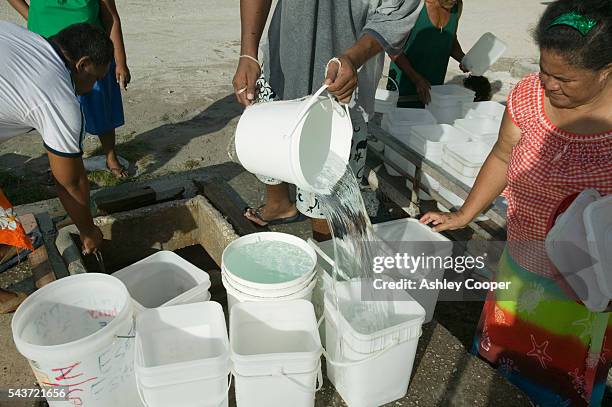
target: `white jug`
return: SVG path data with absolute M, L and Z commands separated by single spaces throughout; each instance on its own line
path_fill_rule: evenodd
M 462 63 L 470 72 L 473 76 L 481 76 L 503 55 L 507 48 L 506 44 L 490 32 L 487 32 L 482 36 L 463 58 Z

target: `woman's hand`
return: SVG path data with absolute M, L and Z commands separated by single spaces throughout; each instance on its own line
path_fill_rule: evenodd
M 328 86 L 328 92 L 335 96 L 341 103 L 348 103 L 351 101 L 352 95 L 358 83 L 357 70 L 351 59 L 344 55 L 337 58 L 341 63 L 331 60 L 328 66 L 326 78 L 324 83 Z
M 130 83 L 131 79 L 131 74 L 129 69 L 126 64 L 118 64 L 115 71 L 116 79 L 120 86 L 123 90 L 127 90 L 127 85 Z
M 454 230 L 466 227 L 471 220 L 460 210 L 459 211 L 450 213 L 444 212 L 428 212 L 418 221 L 422 224 L 428 224 L 433 223 L 434 227 L 431 229 L 435 232 L 441 232 L 447 230 Z
M 244 106 L 248 106 L 252 104 L 255 99 L 256 93 L 256 82 L 259 78 L 261 74 L 261 67 L 254 61 L 248 58 L 240 58 L 238 66 L 232 82 L 237 100 Z
M 428 80 L 418 73 L 412 80 L 415 85 L 417 93 L 418 98 L 424 105 L 428 105 L 431 101 L 431 94 L 430 96 L 431 85 Z
M 93 226 L 93 228 L 89 231 L 80 233 L 80 236 L 82 244 L 82 253 L 86 254 L 96 253 L 95 252 L 101 249 L 103 241 L 103 235 L 101 231 L 97 226 Z

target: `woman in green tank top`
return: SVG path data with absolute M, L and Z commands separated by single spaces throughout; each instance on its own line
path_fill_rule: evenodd
M 393 58 L 390 70 L 389 76 L 398 82 L 400 95 L 398 106 L 403 107 L 422 107 L 430 102 L 430 91 L 431 85 L 443 85 L 450 56 L 460 63 L 465 55 L 457 39 L 458 24 L 462 9 L 462 0 L 426 0 L 423 8 L 406 44 L 402 53 Z M 460 65 L 461 69 L 465 72 L 464 68 Z
M 29 30 L 37 33 L 47 38 L 57 33 L 63 29 L 75 23 L 88 23 L 103 29 L 103 27 L 100 17 L 100 0 L 31 0 L 27 20 Z

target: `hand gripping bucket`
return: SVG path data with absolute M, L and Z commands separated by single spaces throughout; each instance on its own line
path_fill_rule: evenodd
M 85 406 L 89 407 L 128 406 L 141 406 L 136 390 L 133 364 L 134 348 L 134 328 L 132 303 L 127 289 L 121 281 L 109 275 L 94 273 L 88 273 L 63 278 L 38 290 L 23 302 L 13 317 L 12 324 L 13 337 L 18 350 L 29 362 L 40 386 L 62 390 L 69 396 L 60 400 L 48 402 L 51 407 Z
M 249 172 L 275 178 L 298 186 L 307 191 L 325 193 L 336 183 L 337 179 L 327 180 L 324 187 L 315 181 L 330 158 L 334 157 L 347 163 L 350 152 L 352 133 L 352 125 L 348 109 L 343 107 L 331 97 L 320 96 L 328 87 L 323 85 L 313 96 L 289 101 L 276 101 L 258 104 L 246 108 L 240 119 L 236 129 L 235 138 L 236 153 L 241 164 Z

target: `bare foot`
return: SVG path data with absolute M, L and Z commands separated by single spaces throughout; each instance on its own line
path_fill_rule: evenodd
M 265 226 L 272 221 L 276 220 L 295 217 L 298 213 L 298 211 L 294 203 L 293 203 L 288 206 L 276 207 L 278 206 L 265 205 L 256 209 L 248 208 L 244 215 L 246 218 L 260 226 Z
M 127 170 L 123 167 L 119 161 L 117 156 L 115 150 L 111 150 L 106 157 L 106 165 L 109 170 L 115 177 L 120 178 L 125 178 L 129 176 Z
M 10 313 L 15 311 L 19 306 L 27 297 L 27 295 L 23 293 L 15 293 L 1 289 L 0 290 L 0 314 L 5 314 Z

